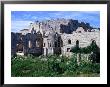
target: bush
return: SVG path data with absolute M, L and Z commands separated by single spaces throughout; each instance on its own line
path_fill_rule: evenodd
M 71 48 L 71 52 L 76 53 L 80 53 L 81 52 L 81 48 L 77 47 L 79 46 L 75 46 Z
M 56 74 L 61 74 L 65 71 L 66 67 L 66 63 L 65 65 L 66 61 L 66 59 L 59 56 L 53 55 L 52 57 L 51 55 L 51 59 L 49 55 L 48 61 L 48 65 L 49 71 L 54 72 L 58 73 Z
M 84 73 L 88 74 L 93 73 L 100 73 L 100 64 L 96 63 L 88 62 L 82 61 L 79 66 L 77 70 L 81 72 L 79 73 Z
M 93 62 L 100 63 L 100 48 L 96 45 L 95 41 L 93 44 L 92 42 L 89 46 L 81 48 L 77 46 L 71 48 L 71 52 L 76 53 L 81 53 L 85 54 L 92 53 L 89 58 L 89 59 L 93 61 Z
M 95 44 L 97 43 L 91 43 L 89 46 L 81 48 L 77 46 L 75 46 L 71 48 L 71 52 L 76 53 L 85 53 L 85 54 L 93 52 L 96 53 L 94 52 L 99 52 L 100 50 L 100 48 Z
M 77 59 L 76 58 L 72 58 L 68 61 L 70 62 L 67 64 L 67 70 L 70 71 L 74 71 L 75 72 L 78 66 L 77 61 Z
M 17 56 L 12 58 L 11 63 L 11 72 L 12 76 L 15 76 L 20 77 L 18 76 L 25 77 L 37 77 L 42 76 L 49 77 L 58 76 L 56 77 L 63 76 L 78 76 L 82 74 L 90 74 L 90 75 L 94 73 L 95 73 L 99 74 L 100 72 L 100 64 L 96 63 L 87 62 L 83 61 L 80 62 L 80 65 L 77 65 L 76 56 L 74 55 L 70 58 L 68 58 L 64 56 L 61 57 L 56 55 L 50 55 L 46 57 L 48 59 L 46 60 L 41 60 L 45 58 L 45 56 L 37 57 L 32 56 L 28 55 L 29 56 Z

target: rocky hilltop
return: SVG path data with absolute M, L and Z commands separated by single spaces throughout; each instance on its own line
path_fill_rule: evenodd
M 34 26 L 35 31 L 37 27 L 37 29 L 40 28 L 44 31 L 52 30 L 62 33 L 64 33 L 71 34 L 74 30 L 75 32 L 78 27 L 84 27 L 82 28 L 86 31 L 90 31 L 95 28 L 93 27 L 88 23 L 82 22 L 77 21 L 79 20 L 67 19 L 61 18 L 63 19 L 55 19 L 40 21 L 35 21 L 35 23 L 31 23 L 31 28 L 30 28 L 31 30 Z M 99 29 L 98 27 L 97 29 Z

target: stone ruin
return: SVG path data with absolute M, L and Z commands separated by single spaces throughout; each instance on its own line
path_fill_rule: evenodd
M 37 56 L 42 55 L 55 54 L 62 55 L 71 56 L 71 51 L 70 53 L 71 48 L 75 46 L 77 40 L 79 43 L 79 47 L 85 47 L 91 44 L 93 39 L 100 48 L 100 30 L 99 28 L 95 28 L 91 27 L 89 23 L 85 23 L 83 22 L 79 23 L 78 20 L 68 19 L 55 19 L 57 20 L 51 19 L 53 20 L 45 20 L 41 22 L 39 21 L 35 21 L 34 23 L 30 23 L 30 25 L 29 29 L 24 29 L 17 33 L 11 32 L 11 55 L 15 55 L 15 54 L 19 55 L 23 55 L 32 54 Z

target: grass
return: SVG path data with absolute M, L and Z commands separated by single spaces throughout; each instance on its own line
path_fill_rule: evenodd
M 93 63 L 85 61 L 81 61 L 80 65 L 77 64 L 76 60 L 76 56 L 74 55 L 73 54 L 72 58 L 68 58 L 64 56 L 62 57 L 55 55 L 50 55 L 46 57 L 45 56 L 35 57 L 31 55 L 27 55 L 29 56 L 20 56 L 12 57 L 11 64 L 11 76 L 14 77 L 99 77 L 100 75 L 100 64 L 96 63 Z

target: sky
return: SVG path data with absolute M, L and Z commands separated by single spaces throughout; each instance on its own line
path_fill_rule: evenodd
M 12 11 L 11 14 L 11 31 L 14 32 L 18 32 L 23 29 L 27 29 L 29 28 L 29 24 L 34 22 L 35 21 L 39 20 L 37 21 L 47 20 L 61 18 L 69 19 L 78 20 L 80 22 L 90 23 L 91 26 L 97 28 L 101 27 L 100 26 L 100 12 L 98 11 Z

